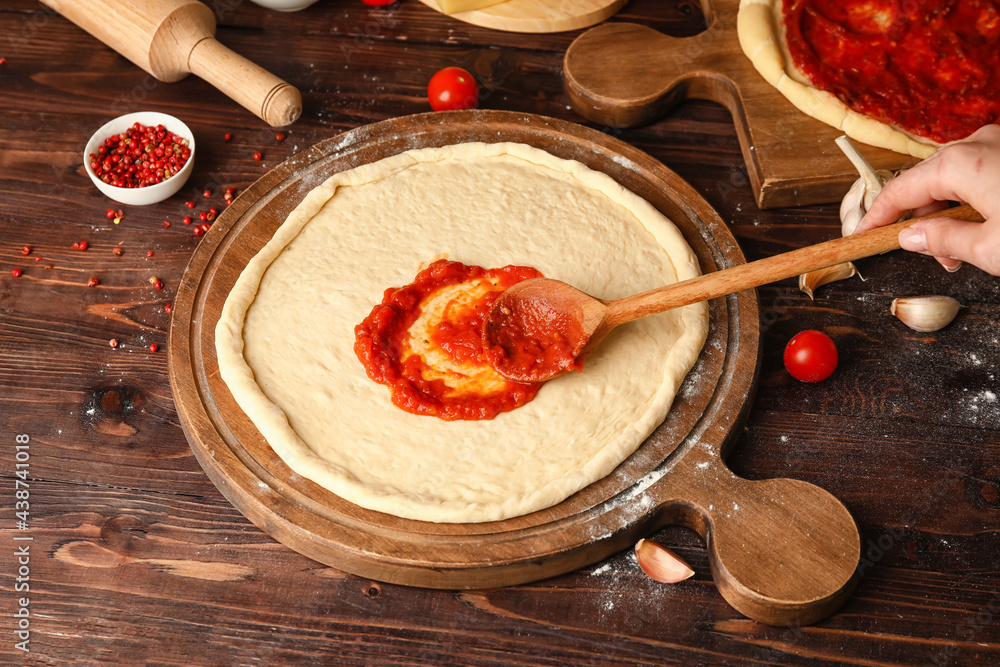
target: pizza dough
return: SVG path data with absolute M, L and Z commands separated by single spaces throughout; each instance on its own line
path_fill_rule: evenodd
M 215 333 L 220 372 L 236 400 L 278 455 L 296 472 L 357 505 L 406 518 L 439 522 L 476 522 L 502 519 L 549 507 L 606 475 L 639 446 L 665 416 L 687 372 L 696 361 L 707 335 L 707 305 L 699 304 L 639 320 L 616 329 L 588 359 L 584 370 L 544 384 L 533 402 L 489 421 L 451 421 L 407 413 L 391 404 L 388 388 L 369 379 L 353 351 L 353 329 L 381 299 L 384 289 L 407 284 L 422 266 L 441 257 L 488 268 L 514 264 L 528 265 L 601 298 L 616 298 L 699 275 L 698 261 L 678 230 L 650 205 L 605 175 L 525 145 L 471 143 L 407 152 L 337 174 L 309 193 L 242 273 L 228 297 Z
M 742 49 L 760 74 L 802 112 L 842 131 L 850 137 L 861 142 L 921 158 L 928 157 L 938 149 L 939 145 L 927 139 L 921 138 L 852 110 L 833 94 L 813 87 L 795 66 L 787 49 L 782 9 L 783 0 L 741 0 L 737 22 L 738 35 Z

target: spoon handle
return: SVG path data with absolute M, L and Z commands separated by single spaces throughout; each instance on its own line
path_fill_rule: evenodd
M 732 267 L 639 294 L 609 302 L 605 322 L 613 326 L 645 316 L 752 288 L 842 263 L 887 252 L 899 248 L 898 233 L 921 219 L 948 217 L 971 222 L 983 222 L 983 217 L 968 204 L 900 222 Z

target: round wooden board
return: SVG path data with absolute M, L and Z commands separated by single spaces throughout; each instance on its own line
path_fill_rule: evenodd
M 505 2 L 478 10 L 452 14 L 452 18 L 483 27 L 511 32 L 532 33 L 547 33 L 569 31 L 592 26 L 612 16 L 626 4 L 628 0 L 508 0 Z M 440 6 L 436 0 L 420 0 L 426 5 L 440 12 Z
M 279 165 L 246 190 L 221 216 L 196 250 L 182 279 L 175 302 L 169 342 L 170 379 L 181 422 L 194 453 L 214 483 L 239 510 L 269 535 L 311 558 L 358 575 L 382 581 L 435 588 L 501 587 L 556 575 L 599 561 L 668 522 L 689 525 L 706 537 L 720 591 L 741 612 L 767 622 L 808 622 L 828 613 L 847 597 L 860 550 L 856 527 L 842 505 L 820 488 L 792 480 L 747 481 L 735 477 L 722 463 L 723 455 L 741 429 L 755 388 L 759 337 L 756 295 L 752 290 L 712 301 L 709 340 L 662 426 L 610 475 L 551 508 L 509 520 L 477 524 L 437 524 L 403 519 L 355 506 L 292 472 L 276 455 L 236 403 L 219 376 L 213 333 L 224 302 L 240 272 L 306 194 L 330 175 L 410 149 L 474 141 L 524 143 L 602 171 L 653 204 L 679 227 L 707 272 L 744 262 L 738 245 L 714 210 L 682 179 L 650 156 L 614 138 L 575 124 L 524 114 L 496 111 L 465 111 L 401 117 L 363 127 L 320 143 Z M 760 564 L 787 543 L 790 562 Z

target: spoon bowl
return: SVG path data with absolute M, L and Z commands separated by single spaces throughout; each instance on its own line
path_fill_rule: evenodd
M 599 330 L 607 309 L 604 301 L 595 298 L 562 281 L 544 278 L 532 278 L 511 286 L 494 302 L 484 323 L 483 346 L 491 365 L 508 380 L 524 383 L 540 382 L 573 370 L 581 370 L 584 357 L 604 336 Z

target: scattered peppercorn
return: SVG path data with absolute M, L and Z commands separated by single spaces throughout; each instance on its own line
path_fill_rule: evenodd
M 156 353 L 158 350 L 158 345 L 154 343 L 149 345 L 149 349 L 151 353 Z
M 277 132 L 275 136 L 276 140 L 280 142 L 284 140 L 285 139 L 287 135 L 283 132 Z
M 11 271 L 12 276 L 15 278 L 20 277 L 22 274 L 22 270 L 18 268 L 16 268 Z
M 164 223 L 163 223 L 165 228 L 169 228 L 170 227 L 170 223 L 168 221 L 164 221 Z
M 79 248 L 81 251 L 85 251 L 89 247 L 88 242 L 84 241 L 79 243 Z
M 231 196 L 235 194 L 235 188 L 233 187 L 227 187 L 225 191 L 225 194 Z
M 112 251 L 114 255 L 119 256 L 123 254 L 123 249 L 120 247 L 114 247 Z
M 154 251 L 150 250 L 148 251 L 147 252 L 147 257 L 153 257 L 154 255 Z
M 203 191 L 203 196 L 206 198 L 210 198 L 211 196 L 211 191 L 208 189 L 207 189 Z
M 109 347 L 114 348 L 118 347 L 119 343 L 118 339 L 113 338 L 109 340 Z
M 226 141 L 228 141 L 232 139 L 232 134 L 227 132 L 226 134 L 225 132 L 224 139 Z
M 202 222 L 206 221 L 207 217 L 207 212 L 200 212 L 198 217 Z
M 189 209 L 193 209 L 195 206 L 195 202 L 191 201 L 189 201 L 185 202 L 185 204 Z
M 22 247 L 21 252 L 23 255 L 27 255 L 31 253 L 31 249 L 29 246 L 26 246 Z
M 88 280 L 87 285 L 89 287 L 94 287 L 98 285 L 99 281 L 96 277 L 92 277 Z
M 165 305 L 164 310 L 166 314 L 170 314 L 172 311 L 172 305 L 169 303 Z
M 188 225 L 190 225 L 193 219 L 189 216 L 184 216 L 182 220 L 183 224 Z
M 106 217 L 109 219 L 116 217 L 115 213 L 116 213 L 114 209 L 108 208 L 106 211 Z
M 194 235 L 199 236 L 203 235 L 206 232 L 200 227 L 202 226 L 196 226 L 193 230 Z
M 253 159 L 256 161 L 260 161 L 264 158 L 261 152 L 255 152 L 253 155 Z
M 153 285 L 157 289 L 163 289 L 164 285 L 163 281 L 161 280 L 156 280 Z

